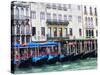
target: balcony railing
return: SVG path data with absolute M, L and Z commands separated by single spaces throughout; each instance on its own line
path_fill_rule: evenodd
M 11 18 L 12 19 L 18 19 L 16 20 L 20 19 L 24 19 L 22 20 L 29 19 L 30 19 L 30 16 L 18 15 L 13 15 L 12 13 Z
M 64 37 L 62 36 L 63 37 L 59 36 L 61 37 L 53 36 L 55 37 L 47 36 L 47 39 L 69 39 L 69 36 Z
M 64 25 L 66 26 L 70 23 L 68 21 L 64 21 L 64 20 L 57 21 L 49 19 L 47 21 L 47 25 Z

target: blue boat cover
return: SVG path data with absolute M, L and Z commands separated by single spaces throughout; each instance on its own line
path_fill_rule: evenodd
M 52 55 L 49 55 L 48 58 L 48 60 L 50 60 L 54 58 Z
M 11 47 L 19 47 L 21 45 L 17 43 L 14 44 L 12 44 Z
M 39 46 L 39 44 L 37 43 L 30 42 L 26 45 L 32 47 Z
M 36 56 L 34 57 L 33 55 L 32 60 L 34 62 L 35 62 L 41 59 L 39 58 L 41 57 Z
M 14 60 L 12 60 L 12 64 L 14 64 L 15 66 L 16 62 L 15 60 Z
M 41 59 L 47 58 L 47 55 L 44 55 L 40 56 L 40 60 Z
M 61 53 L 60 58 L 64 58 L 64 55 L 62 54 Z

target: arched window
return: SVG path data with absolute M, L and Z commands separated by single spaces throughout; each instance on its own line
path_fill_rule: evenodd
M 93 25 L 93 18 L 91 16 L 91 25 Z
M 90 15 L 94 14 L 92 12 L 92 7 L 90 7 Z
M 17 6 L 16 9 L 15 14 L 16 12 L 15 16 L 16 14 L 16 19 L 19 19 L 19 10 Z
M 85 17 L 85 23 L 87 26 L 87 17 Z
M 29 14 L 28 12 L 30 11 L 28 10 L 30 9 L 26 8 L 26 16 L 30 15 Z
M 32 13 L 32 19 L 36 19 L 36 11 L 32 11 L 31 15 Z
M 21 19 L 24 19 L 24 8 L 21 8 Z
M 40 19 L 43 20 L 45 19 L 45 13 L 44 12 L 40 12 Z
M 95 7 L 95 16 L 97 16 L 97 9 Z
M 84 6 L 84 14 L 87 14 L 86 6 Z
M 88 17 L 88 25 L 90 25 L 90 17 Z

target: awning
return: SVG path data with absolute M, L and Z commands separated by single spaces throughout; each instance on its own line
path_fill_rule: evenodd
M 37 43 L 30 42 L 26 45 L 29 47 L 38 47 L 40 45 Z
M 48 42 L 40 43 L 39 42 L 39 46 L 49 46 L 54 45 L 58 45 L 58 43 L 56 42 L 50 41 L 46 41 Z
M 14 44 L 12 44 L 11 47 L 19 47 L 21 45 L 17 43 Z

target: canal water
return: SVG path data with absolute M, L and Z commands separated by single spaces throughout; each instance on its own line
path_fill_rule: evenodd
M 57 62 L 56 64 L 50 65 L 46 65 L 38 67 L 34 67 L 28 68 L 24 69 L 26 68 L 22 69 L 17 68 L 15 72 L 17 74 L 30 73 L 35 73 L 46 72 L 50 72 L 63 71 L 72 71 L 79 70 L 83 70 L 96 69 L 97 67 L 97 58 L 89 58 L 82 60 L 78 60 L 71 62 L 67 62 L 61 63 Z

